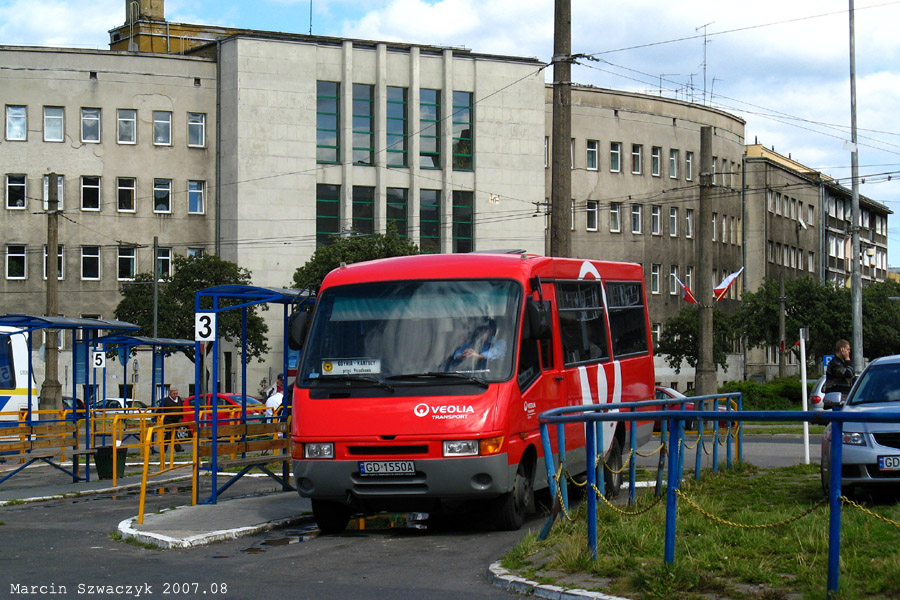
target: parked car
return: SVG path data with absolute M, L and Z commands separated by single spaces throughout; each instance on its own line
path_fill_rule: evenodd
M 823 390 L 826 378 L 825 376 L 822 376 L 815 384 L 808 398 L 808 409 L 812 411 L 820 411 L 824 410 L 824 399 L 825 393 Z
M 871 422 L 867 423 L 846 421 L 842 428 L 843 443 L 842 448 L 841 483 L 843 489 L 852 486 L 870 487 L 893 486 L 900 488 L 900 422 L 881 423 Z M 865 368 L 850 391 L 845 401 L 840 402 L 840 393 L 828 393 L 823 400 L 825 407 L 838 409 L 845 413 L 900 412 L 900 355 L 876 359 Z M 830 423 L 826 428 L 822 439 L 820 468 L 823 489 L 827 494 L 830 484 L 831 434 L 833 427 Z
M 242 405 L 242 395 L 237 393 L 217 393 L 218 420 L 222 421 L 240 417 L 240 412 Z M 266 405 L 256 397 L 246 395 L 247 417 L 260 419 L 265 418 Z M 184 411 L 182 421 L 187 424 L 191 431 L 193 430 L 195 417 L 194 405 L 195 397 L 191 396 L 184 400 Z M 204 394 L 201 406 L 201 411 L 211 411 L 210 394 Z M 186 437 L 187 432 L 179 431 L 178 437 Z M 211 419 L 211 413 L 207 415 L 201 415 L 201 419 Z
M 96 401 L 92 407 L 94 409 L 115 409 L 119 411 L 126 409 L 140 409 L 147 408 L 147 404 L 139 400 L 127 398 L 106 398 L 106 399 Z
M 679 400 L 689 398 L 674 388 L 663 386 L 655 386 L 655 398 L 661 400 Z M 697 419 L 685 420 L 685 430 L 697 430 Z M 685 400 L 684 408 L 687 412 L 695 410 L 695 405 L 693 401 L 689 400 Z M 678 410 L 680 405 L 674 404 L 670 404 L 667 409 L 674 410 Z M 654 431 L 661 431 L 661 426 L 660 422 L 656 422 L 654 426 Z M 718 412 L 725 412 L 728 410 L 727 406 L 719 405 Z M 727 427 L 727 421 L 719 421 L 719 428 Z

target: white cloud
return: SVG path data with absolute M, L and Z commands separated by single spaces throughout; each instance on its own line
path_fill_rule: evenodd
M 125 3 L 120 0 L 7 0 L 0 3 L 0 40 L 7 45 L 57 46 L 87 48 L 108 48 L 109 40 L 108 30 L 125 21 Z M 110 13 L 120 16 L 111 24 Z

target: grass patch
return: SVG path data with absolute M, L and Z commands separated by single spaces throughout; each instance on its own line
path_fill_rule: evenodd
M 504 567 L 536 580 L 553 573 L 605 582 L 602 591 L 639 600 L 708 598 L 809 600 L 826 597 L 829 511 L 825 505 L 790 523 L 758 529 L 748 527 L 782 523 L 805 512 L 822 500 L 818 468 L 815 464 L 764 470 L 742 463 L 733 470 L 703 474 L 701 481 L 686 480 L 681 490 L 699 509 L 679 498 L 674 563 L 664 563 L 665 500 L 639 515 L 623 515 L 601 502 L 598 509 L 598 559 L 593 561 L 587 542 L 587 524 L 582 510 L 574 523 L 559 516 L 547 540 L 541 542 L 530 534 L 502 560 Z M 900 526 L 900 503 L 896 497 L 881 496 L 855 500 L 881 519 L 846 505 L 842 508 L 842 535 L 840 600 L 900 598 Z M 651 489 L 638 495 L 637 506 L 620 508 L 635 514 L 656 501 Z

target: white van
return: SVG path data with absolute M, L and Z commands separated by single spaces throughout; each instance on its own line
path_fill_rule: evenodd
M 38 392 L 33 377 L 29 375 L 29 370 L 27 340 L 26 336 L 17 328 L 5 326 L 0 326 L 0 421 L 18 421 L 18 411 L 28 409 L 29 385 L 31 390 L 31 407 L 34 412 L 38 409 Z

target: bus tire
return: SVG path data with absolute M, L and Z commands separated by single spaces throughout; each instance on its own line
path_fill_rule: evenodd
M 346 506 L 337 502 L 313 499 L 311 501 L 313 515 L 319 529 L 322 534 L 342 533 L 346 528 L 351 516 L 349 508 Z
M 604 473 L 605 494 L 608 499 L 613 499 L 618 497 L 622 486 L 624 473 L 622 473 L 623 459 L 623 452 L 621 439 L 617 435 L 613 440 L 609 453 L 605 462 Z
M 534 485 L 533 476 L 525 462 L 519 462 L 512 490 L 497 498 L 495 506 L 495 522 L 498 529 L 511 531 L 520 529 L 524 522 L 526 514 L 534 511 Z

